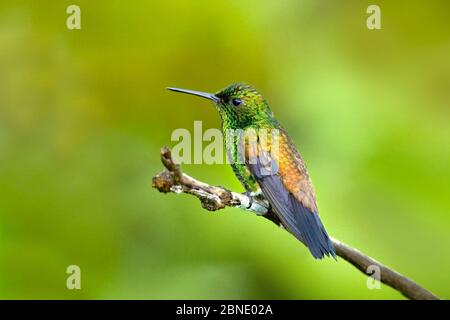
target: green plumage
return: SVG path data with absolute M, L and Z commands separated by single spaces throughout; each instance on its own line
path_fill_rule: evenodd
M 240 83 L 236 83 L 216 93 L 215 96 L 221 99 L 224 103 L 216 105 L 222 120 L 222 129 L 225 139 L 225 144 L 228 158 L 231 163 L 233 171 L 241 183 L 248 192 L 257 192 L 259 187 L 255 179 L 250 172 L 244 162 L 244 155 L 239 147 L 239 138 L 236 134 L 231 137 L 227 136 L 227 130 L 236 133 L 236 130 L 242 130 L 255 129 L 255 131 L 262 128 L 270 129 L 279 127 L 268 104 L 254 88 Z M 233 105 L 232 99 L 239 99 L 245 106 L 240 108 Z

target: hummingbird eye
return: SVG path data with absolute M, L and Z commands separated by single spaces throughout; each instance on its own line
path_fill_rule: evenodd
M 240 99 L 235 98 L 233 99 L 232 100 L 232 104 L 237 107 L 238 106 L 242 104 L 242 100 Z

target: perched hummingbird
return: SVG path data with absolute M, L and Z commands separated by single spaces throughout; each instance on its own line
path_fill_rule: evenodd
M 176 88 L 167 88 L 170 90 L 202 97 L 213 101 L 221 117 L 224 136 L 227 130 L 240 130 L 246 132 L 251 130 L 256 133 L 256 148 L 239 148 L 237 144 L 242 143 L 238 140 L 247 138 L 225 139 L 227 154 L 235 174 L 248 193 L 256 194 L 261 193 L 270 204 L 275 215 L 276 220 L 299 240 L 307 246 L 314 258 L 321 259 L 326 255 L 336 257 L 332 243 L 319 217 L 313 187 L 304 162 L 288 134 L 275 118 L 267 102 L 254 87 L 240 83 L 228 86 L 215 94 Z M 279 133 L 276 135 L 270 135 L 263 140 L 259 133 L 262 129 L 269 130 Z M 277 152 L 271 152 L 275 142 L 277 146 Z M 267 162 L 272 170 L 267 174 Z

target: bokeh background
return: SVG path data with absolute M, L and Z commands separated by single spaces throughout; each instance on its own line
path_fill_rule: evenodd
M 193 129 L 193 120 L 203 120 L 203 129 L 220 127 L 219 117 L 210 102 L 166 91 L 168 85 L 213 92 L 239 80 L 254 85 L 266 96 L 280 122 L 287 128 L 303 154 L 315 185 L 321 215 L 329 233 L 407 275 L 445 299 L 450 297 L 450 147 L 450 6 L 448 1 L 171 1 L 18 1 L 0 3 L 0 298 L 175 299 L 235 299 L 242 298 L 305 299 L 403 299 L 399 293 L 383 285 L 378 291 L 366 288 L 366 277 L 342 260 L 315 261 L 293 237 L 266 220 L 233 208 L 211 213 L 202 210 L 197 199 L 184 195 L 164 195 L 151 188 L 151 177 L 161 170 L 159 148 L 176 144 L 169 139 L 174 128 Z M 184 165 L 184 171 L 198 178 L 236 190 L 242 190 L 228 165 Z M 381 6 L 382 30 L 366 29 L 366 8 L 370 3 Z M 72 3 L 81 6 L 81 30 L 66 29 L 66 7 Z M 73 263 L 81 267 L 81 290 L 66 290 L 66 268 Z

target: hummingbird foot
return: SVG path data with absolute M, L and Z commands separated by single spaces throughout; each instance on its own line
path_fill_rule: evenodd
M 248 200 L 249 200 L 247 205 L 246 205 L 245 209 L 249 209 L 251 208 L 253 204 L 253 200 L 252 193 L 251 191 L 247 191 L 242 194 L 246 196 L 247 196 Z
M 248 200 L 243 207 L 248 210 L 254 211 L 251 209 L 255 209 L 252 207 L 259 207 L 261 206 L 261 202 L 265 203 L 265 199 L 260 189 L 257 191 L 247 191 L 242 194 L 247 197 Z

